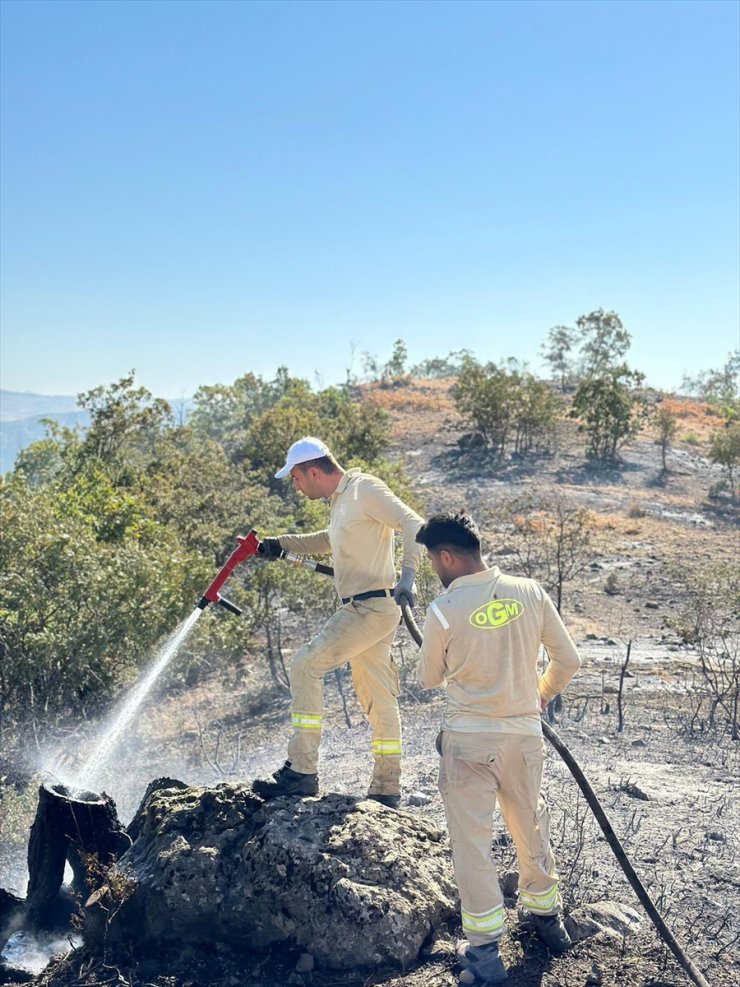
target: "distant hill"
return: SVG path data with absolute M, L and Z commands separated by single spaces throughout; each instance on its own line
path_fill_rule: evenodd
M 62 426 L 71 428 L 80 427 L 85 429 L 89 422 L 89 413 L 78 408 L 76 396 L 68 395 L 53 396 L 0 390 L 0 474 L 12 469 L 19 452 L 27 446 L 43 438 L 47 432 L 41 420 L 48 418 Z M 187 415 L 193 404 L 192 398 L 170 400 L 176 420 Z
M 89 416 L 87 412 L 80 410 L 63 413 L 46 413 L 16 420 L 0 420 L 0 473 L 4 473 L 12 469 L 19 452 L 27 446 L 43 438 L 46 434 L 46 428 L 42 423 L 44 419 L 51 419 L 63 426 L 72 428 L 79 426 L 86 427 L 89 421 Z
M 31 393 L 0 390 L 0 422 L 11 422 L 43 416 L 50 416 L 77 411 L 77 397 L 70 395 L 40 395 Z

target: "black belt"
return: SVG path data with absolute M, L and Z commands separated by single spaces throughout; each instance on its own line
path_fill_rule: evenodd
M 361 593 L 345 598 L 341 598 L 342 605 L 355 601 L 360 601 L 373 598 L 392 597 L 392 590 L 373 590 Z

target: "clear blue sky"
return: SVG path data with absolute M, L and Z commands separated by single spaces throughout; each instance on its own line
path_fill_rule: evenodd
M 252 370 L 269 376 L 283 362 L 295 373 L 329 382 L 343 378 L 352 342 L 386 359 L 395 338 L 405 338 L 413 361 L 466 346 L 487 360 L 512 356 L 533 361 L 548 329 L 600 306 L 617 311 L 634 337 L 631 360 L 656 386 L 677 387 L 683 372 L 721 365 L 738 341 L 739 5 L 733 0 L 521 2 L 199 2 L 2 0 L 2 387 L 46 393 L 71 393 L 113 380 L 135 366 L 141 384 L 172 398 Z

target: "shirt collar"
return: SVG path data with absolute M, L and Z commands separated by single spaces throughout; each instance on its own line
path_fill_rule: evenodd
M 336 489 L 330 498 L 333 499 L 344 492 L 352 479 L 359 475 L 361 472 L 361 468 L 351 468 L 345 472 Z
M 448 593 L 457 588 L 469 585 L 475 585 L 496 580 L 500 577 L 501 573 L 498 566 L 493 566 L 482 571 L 458 577 L 449 584 L 446 591 Z

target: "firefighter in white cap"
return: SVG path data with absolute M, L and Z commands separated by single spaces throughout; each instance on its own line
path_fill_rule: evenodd
M 497 945 L 504 932 L 503 898 L 491 854 L 493 812 L 497 804 L 516 847 L 519 869 L 519 903 L 527 909 L 538 934 L 553 952 L 563 952 L 571 943 L 562 921 L 558 876 L 550 845 L 548 809 L 540 791 L 544 754 L 540 714 L 550 700 L 564 689 L 580 665 L 577 650 L 549 596 L 536 581 L 502 574 L 498 567 L 488 568 L 482 559 L 480 533 L 469 515 L 464 513 L 432 516 L 415 536 L 427 549 L 432 566 L 446 590 L 428 609 L 417 676 L 422 687 L 432 689 L 446 683 L 447 701 L 437 749 L 441 755 L 439 785 L 444 803 L 462 909 L 462 927 L 468 941 L 461 943 L 462 983 L 501 984 L 507 976 Z M 543 677 L 538 677 L 538 654 L 543 643 L 550 659 Z
M 266 558 L 277 558 L 282 550 L 303 554 L 332 554 L 336 589 L 342 603 L 321 632 L 294 655 L 289 672 L 293 734 L 288 746 L 288 760 L 270 779 L 254 781 L 253 790 L 266 799 L 282 795 L 312 795 L 318 792 L 318 758 L 323 716 L 323 675 L 349 661 L 354 687 L 371 725 L 374 768 L 367 796 L 395 809 L 400 802 L 401 753 L 401 728 L 398 706 L 399 680 L 390 649 L 399 620 L 399 605 L 403 596 L 414 605 L 414 579 L 422 547 L 414 541 L 423 519 L 393 494 L 383 481 L 358 469 L 343 470 L 322 440 L 307 436 L 290 446 L 285 466 L 275 474 L 278 479 L 290 476 L 297 490 L 311 499 L 327 498 L 331 502 L 329 527 L 309 534 L 286 534 L 262 540 L 260 550 Z M 402 575 L 397 579 L 394 563 L 394 534 L 398 530 L 403 536 Z

